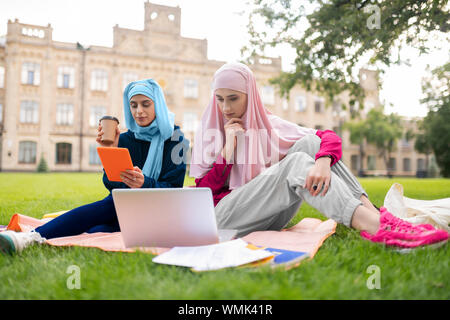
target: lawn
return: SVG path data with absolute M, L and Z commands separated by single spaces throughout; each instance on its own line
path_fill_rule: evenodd
M 410 254 L 404 255 L 362 239 L 357 232 L 339 225 L 336 234 L 327 239 L 314 258 L 289 271 L 271 271 L 263 269 L 230 269 L 196 274 L 186 268 L 154 264 L 150 254 L 138 253 L 119 253 L 105 252 L 94 248 L 35 246 L 19 255 L 11 256 L 0 255 L 0 299 L 222 299 L 226 300 L 247 299 L 450 299 L 450 270 L 449 265 L 450 249 L 448 245 L 437 249 L 422 249 Z M 100 174 L 86 173 L 0 173 L 0 224 L 7 224 L 12 214 L 16 212 L 39 218 L 45 213 L 65 210 L 100 199 L 108 194 L 102 184 Z M 373 179 L 365 178 L 360 180 L 376 205 L 381 206 L 385 195 L 393 182 L 400 182 L 404 187 L 406 196 L 419 199 L 436 199 L 450 196 L 450 179 Z M 369 289 L 366 282 L 372 274 L 367 271 L 371 264 L 379 267 L 381 278 L 380 289 Z M 67 283 L 72 265 L 79 266 L 81 289 L 69 289 Z M 297 222 L 304 217 L 326 218 L 305 203 L 291 224 Z M 186 185 L 194 184 L 191 179 L 186 179 Z

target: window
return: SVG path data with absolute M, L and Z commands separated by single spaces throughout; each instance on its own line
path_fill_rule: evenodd
M 5 72 L 5 68 L 2 66 L 0 66 L 0 88 L 4 88 L 4 84 Z
M 367 166 L 368 170 L 375 170 L 376 168 L 376 157 L 373 155 L 369 155 L 367 159 Z
M 351 114 L 354 114 L 355 112 L 355 106 L 350 104 L 350 106 L 349 110 Z
M 337 113 L 335 114 L 338 115 L 342 110 L 342 106 L 341 108 L 342 104 L 341 101 L 337 100 L 336 100 L 332 102 L 334 103 L 333 104 L 332 106 L 333 112 Z
M 358 170 L 359 168 L 359 156 L 357 155 L 352 155 L 351 158 L 351 169 L 354 170 Z
M 283 99 L 282 102 L 282 109 L 285 111 L 289 109 L 289 103 L 287 99 Z
M 350 114 L 352 115 L 356 115 L 354 114 L 358 113 L 359 109 L 359 101 L 355 101 L 353 105 L 350 104 Z
M 75 78 L 75 70 L 73 67 L 67 66 L 61 66 L 58 68 L 57 83 L 57 87 L 60 88 L 74 88 Z
M 57 143 L 56 146 L 56 164 L 71 164 L 71 155 L 72 145 L 69 143 Z
M 323 108 L 324 100 L 321 98 L 317 98 L 314 102 L 314 108 L 316 113 L 321 113 L 323 112 Z
M 411 162 L 410 158 L 404 158 L 403 161 L 403 171 L 407 172 L 411 171 Z
M 198 98 L 198 81 L 193 79 L 185 79 L 184 82 L 184 97 L 187 98 Z
M 419 158 L 418 160 L 417 158 L 417 169 L 418 171 L 422 171 L 426 169 L 425 166 L 425 162 L 423 158 Z
M 197 128 L 197 113 L 195 112 L 185 112 L 183 115 L 183 131 L 188 132 L 195 132 Z
M 90 108 L 90 114 L 89 123 L 91 127 L 96 127 L 100 124 L 99 123 L 100 118 L 106 115 L 106 108 L 101 106 L 95 106 Z
M 36 28 L 22 28 L 22 35 L 33 37 L 35 37 L 44 38 L 45 34 L 44 30 L 40 30 Z
M 410 147 L 410 142 L 406 137 L 402 137 L 400 141 L 401 147 L 407 148 Z
M 271 86 L 270 86 L 266 85 L 268 86 L 263 86 L 261 92 L 261 97 L 262 101 L 264 104 L 273 105 L 275 104 L 275 95 L 274 88 Z
M 337 135 L 341 137 L 342 136 L 342 132 L 340 131 L 342 131 L 340 126 L 335 126 L 332 128 L 332 132 L 333 130 Z
M 129 83 L 135 81 L 139 80 L 139 76 L 135 73 L 129 72 L 127 72 L 123 74 L 122 85 L 124 90 Z
M 411 129 L 406 129 L 406 130 L 403 134 L 401 139 L 400 142 L 401 147 L 408 148 L 412 146 L 412 141 L 414 133 L 413 132 Z
M 107 91 L 108 89 L 108 75 L 107 71 L 100 69 L 96 69 L 91 72 L 91 90 L 96 91 Z
M 72 104 L 58 104 L 57 106 L 56 119 L 56 124 L 59 125 L 72 125 L 73 123 L 74 113 Z
M 19 142 L 19 163 L 36 163 L 36 148 L 37 144 L 36 142 L 28 141 L 23 141 Z
M 295 99 L 295 111 L 300 112 L 302 112 L 306 110 L 306 98 L 303 96 L 297 96 Z
M 26 100 L 21 102 L 20 109 L 20 122 L 23 123 L 38 123 L 39 119 L 39 115 L 38 104 L 36 101 L 30 101 Z
M 89 147 L 89 164 L 92 165 L 100 165 L 101 163 L 101 161 L 98 155 L 97 150 L 97 145 L 95 144 L 91 144 Z
M 214 96 L 214 89 L 213 84 L 211 81 L 210 88 L 210 96 Z
M 374 108 L 375 106 L 374 102 L 370 100 L 368 101 L 366 101 L 365 104 L 365 111 L 367 112 Z
M 396 169 L 396 158 L 389 158 L 388 165 L 388 170 L 391 171 L 395 171 Z
M 22 71 L 21 80 L 22 84 L 33 85 L 39 85 L 40 83 L 40 65 L 37 63 L 26 62 L 22 64 Z

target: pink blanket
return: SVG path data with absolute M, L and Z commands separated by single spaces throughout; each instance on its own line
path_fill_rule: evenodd
M 263 231 L 253 232 L 242 238 L 246 242 L 259 246 L 281 249 L 308 252 L 312 258 L 326 239 L 334 233 L 336 228 L 336 222 L 330 219 L 325 221 L 313 218 L 304 218 L 293 227 L 279 231 Z M 108 251 L 134 252 L 138 250 L 150 253 L 157 255 L 169 250 L 169 248 L 127 248 L 124 246 L 120 231 L 113 233 L 95 233 L 91 234 L 85 233 L 75 236 L 64 237 L 51 239 L 46 241 L 47 244 L 55 246 L 72 246 L 93 247 Z M 6 229 L 25 232 L 33 229 L 49 221 L 51 219 L 43 219 L 41 220 L 24 215 L 14 213 Z

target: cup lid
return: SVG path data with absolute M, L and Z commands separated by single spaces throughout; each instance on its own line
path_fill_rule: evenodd
M 119 122 L 119 121 L 116 117 L 112 116 L 111 116 L 105 115 L 107 116 L 103 116 L 99 121 L 106 120 L 113 120 L 117 121 L 118 124 Z

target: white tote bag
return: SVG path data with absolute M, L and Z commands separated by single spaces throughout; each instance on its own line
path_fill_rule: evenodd
M 450 222 L 450 198 L 446 198 L 433 200 L 420 200 L 404 197 L 403 192 L 403 186 L 397 183 L 394 183 L 386 195 L 384 202 L 384 207 L 390 212 L 396 216 L 411 223 L 418 224 L 423 224 L 428 223 L 437 228 L 450 232 L 449 224 Z

